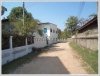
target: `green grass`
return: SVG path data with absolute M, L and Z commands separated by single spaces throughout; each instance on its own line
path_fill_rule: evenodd
M 70 45 L 82 58 L 89 66 L 90 64 L 90 67 L 95 71 L 93 72 L 92 70 L 92 73 L 98 73 L 98 51 L 93 51 L 89 49 L 85 48 L 84 48 L 81 46 L 80 46 L 77 44 L 73 42 L 71 42 Z

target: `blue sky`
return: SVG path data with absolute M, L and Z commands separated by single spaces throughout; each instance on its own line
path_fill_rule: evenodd
M 38 19 L 42 22 L 50 22 L 56 24 L 58 27 L 59 28 L 62 30 L 65 28 L 65 23 L 68 17 L 73 16 L 79 16 L 79 12 L 80 10 L 82 11 L 80 15 L 80 18 L 88 18 L 89 15 L 95 13 L 97 13 L 97 6 L 96 2 L 85 2 L 83 6 L 82 7 L 82 2 L 25 2 L 25 8 L 26 8 L 28 12 L 32 13 L 32 16 L 36 19 Z M 5 17 L 8 16 L 10 12 L 13 7 L 22 6 L 22 2 L 5 2 L 1 3 L 7 8 L 7 12 L 5 12 L 5 14 L 1 17 Z

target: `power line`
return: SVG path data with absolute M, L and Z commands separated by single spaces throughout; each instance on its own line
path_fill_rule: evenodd
M 80 5 L 78 14 L 78 18 L 80 18 L 81 15 L 84 8 L 85 2 L 81 2 Z
M 24 11 L 25 5 L 23 1 L 23 3 L 23 27 L 24 25 Z

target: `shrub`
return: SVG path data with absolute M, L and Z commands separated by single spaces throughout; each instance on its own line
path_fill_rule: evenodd
M 25 39 L 26 37 L 25 36 L 15 35 L 14 35 L 12 40 L 13 42 L 13 47 L 15 47 L 24 46 L 25 44 Z

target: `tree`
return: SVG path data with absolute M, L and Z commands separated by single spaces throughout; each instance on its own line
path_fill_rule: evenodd
M 1 6 L 1 15 L 3 15 L 5 11 L 8 11 L 6 10 L 8 9 L 3 6 Z
M 40 20 L 36 19 L 34 20 L 38 22 L 36 23 L 41 23 Z
M 66 38 L 70 37 L 70 33 L 67 29 L 66 27 L 64 30 L 65 31 L 60 31 L 62 30 L 58 29 L 58 39 L 68 39 Z
M 64 37 L 66 40 L 69 36 L 70 38 L 71 33 L 66 27 L 64 30 Z
M 23 17 L 23 8 L 21 7 L 16 7 L 12 9 L 8 17 L 8 18 L 10 21 L 13 26 L 14 24 L 14 29 L 13 30 L 14 34 L 24 35 L 28 35 L 33 33 L 38 27 L 37 26 L 37 21 L 32 17 L 31 13 L 27 12 L 27 11 L 24 7 L 24 20 Z M 24 21 L 24 26 L 23 23 L 23 19 Z
M 89 17 L 90 19 L 96 17 L 98 15 L 96 14 L 93 14 L 89 15 Z
M 77 27 L 78 22 L 78 18 L 74 16 L 70 16 L 67 20 L 66 25 L 66 27 L 71 33 L 72 36 L 74 34 Z
M 58 39 L 62 38 L 61 37 L 61 31 L 62 30 L 58 29 Z
M 43 36 L 43 30 L 38 29 L 38 32 L 40 36 Z

